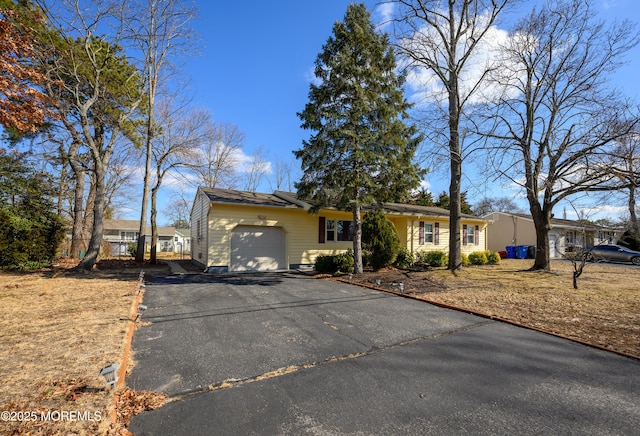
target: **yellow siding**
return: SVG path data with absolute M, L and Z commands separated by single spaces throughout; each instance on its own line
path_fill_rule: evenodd
M 250 226 L 269 226 L 282 228 L 285 232 L 287 240 L 287 264 L 313 264 L 317 256 L 321 254 L 335 254 L 343 252 L 352 247 L 352 242 L 327 242 L 322 244 L 318 242 L 318 235 L 319 215 L 331 219 L 352 220 L 352 214 L 345 212 L 333 211 L 316 215 L 310 214 L 300 209 L 290 209 L 250 206 L 242 206 L 215 204 L 211 208 L 209 214 L 209 230 L 208 235 L 209 245 L 207 266 L 228 266 L 230 261 L 230 244 L 231 234 L 234 228 L 239 225 Z
M 330 210 L 316 215 L 310 214 L 301 209 L 222 204 L 210 204 L 207 196 L 203 194 L 197 196 L 192 212 L 192 258 L 207 267 L 228 267 L 230 262 L 231 234 L 236 226 L 269 226 L 283 229 L 286 236 L 286 260 L 288 265 L 314 264 L 317 256 L 341 253 L 351 248 L 353 243 L 349 241 L 328 241 L 320 244 L 318 240 L 319 217 L 336 220 L 353 220 L 352 213 Z M 397 229 L 401 244 L 412 252 L 440 250 L 448 252 L 449 238 L 448 220 L 410 217 L 397 215 L 388 217 Z M 419 221 L 431 224 L 435 227 L 435 223 L 439 222 L 439 244 L 429 243 L 419 244 Z M 467 254 L 476 251 L 486 250 L 486 222 L 462 221 L 470 226 L 480 225 L 479 245 L 462 245 L 462 252 Z M 197 217 L 201 217 L 202 229 L 202 237 L 198 241 L 197 232 Z
M 402 227 L 407 236 L 405 245 L 410 252 L 414 253 L 422 251 L 441 251 L 448 252 L 449 248 L 449 222 L 446 218 L 442 219 L 425 218 L 415 219 L 409 217 L 404 219 L 406 224 L 401 226 L 397 225 L 397 228 Z M 477 222 L 462 220 L 461 227 L 465 224 L 469 226 L 474 226 L 478 225 L 480 231 L 478 244 L 462 245 L 462 252 L 466 254 L 476 251 L 484 251 L 486 248 L 486 224 Z M 424 244 L 420 245 L 419 231 L 420 225 L 420 220 L 427 224 L 431 224 L 435 232 L 435 224 L 439 222 L 439 240 L 437 244 L 425 240 Z M 396 218 L 396 222 L 399 222 L 401 218 Z
M 208 265 L 206 255 L 208 242 L 206 237 L 207 233 L 207 212 L 210 203 L 208 197 L 199 191 L 198 190 L 191 213 L 191 252 L 192 260 L 202 265 L 203 266 Z M 198 224 L 201 227 L 198 229 Z
M 489 238 L 488 248 L 494 251 L 502 251 L 506 250 L 506 246 L 529 245 L 536 245 L 536 236 L 534 223 L 530 220 L 519 216 L 500 213 L 493 213 L 488 217 L 492 222 L 489 227 L 490 240 Z

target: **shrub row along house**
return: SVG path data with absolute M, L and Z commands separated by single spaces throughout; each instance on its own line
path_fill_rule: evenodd
M 345 252 L 353 246 L 352 213 L 327 207 L 316 214 L 309 213 L 310 204 L 300 199 L 293 193 L 278 191 L 271 194 L 202 187 L 197 190 L 191 214 L 192 261 L 209 272 L 250 271 L 274 271 L 300 268 L 314 265 L 316 257 L 320 255 L 331 255 Z M 448 251 L 449 239 L 449 211 L 441 208 L 392 203 L 385 203 L 382 207 L 384 214 L 395 226 L 402 246 L 412 252 L 441 250 Z M 462 253 L 486 250 L 487 221 L 478 217 L 462 214 Z

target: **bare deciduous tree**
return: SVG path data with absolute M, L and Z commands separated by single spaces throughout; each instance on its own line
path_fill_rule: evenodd
M 252 155 L 249 162 L 245 164 L 244 187 L 243 189 L 250 192 L 255 192 L 264 178 L 270 171 L 270 164 L 264 157 L 264 153 L 262 147 L 258 147 Z
M 396 21 L 396 34 L 400 41 L 398 48 L 408 66 L 417 76 L 422 71 L 427 71 L 428 87 L 436 83 L 434 94 L 427 96 L 440 110 L 438 116 L 426 121 L 428 130 L 439 132 L 440 140 L 435 142 L 447 147 L 450 166 L 450 214 L 449 269 L 454 270 L 461 268 L 461 184 L 464 153 L 463 147 L 465 108 L 471 105 L 487 73 L 493 68 L 490 63 L 480 64 L 481 59 L 472 57 L 481 49 L 481 45 L 500 14 L 512 0 L 396 0 L 391 2 L 401 6 Z M 439 123 L 434 125 L 431 120 Z M 447 126 L 442 128 L 442 122 Z
M 184 192 L 182 192 L 168 204 L 165 214 L 171 219 L 171 225 L 180 228 L 190 228 L 190 224 L 189 220 L 192 201 L 185 198 Z
M 197 147 L 208 139 L 208 130 L 209 116 L 208 112 L 200 110 L 190 110 L 181 105 L 177 105 L 171 100 L 166 100 L 159 106 L 158 118 L 163 128 L 157 136 L 153 149 L 153 158 L 155 165 L 155 183 L 151 189 L 151 245 L 150 260 L 152 264 L 157 262 L 157 194 L 167 173 L 176 169 L 188 167 L 193 160 Z
M 517 205 L 513 199 L 508 197 L 491 198 L 485 197 L 473 206 L 473 213 L 479 216 L 483 216 L 492 212 L 498 212 L 515 213 L 522 212 L 521 208 Z
M 235 124 L 227 123 L 221 123 L 215 124 L 210 120 L 208 140 L 201 144 L 191 169 L 196 178 L 191 180 L 193 187 L 203 186 L 214 188 L 235 188 L 238 183 L 237 169 L 240 163 L 239 157 L 245 140 L 244 134 Z
M 155 102 L 159 86 L 167 67 L 171 67 L 171 57 L 185 52 L 193 35 L 193 31 L 188 25 L 196 14 L 193 4 L 189 4 L 180 0 L 130 0 L 122 4 L 120 21 L 125 27 L 125 34 L 133 43 L 141 55 L 140 63 L 145 79 L 146 102 L 145 157 L 145 168 L 139 234 L 136 255 L 136 261 L 140 262 L 144 259 L 145 235 L 151 173 L 153 143 L 158 129 L 155 120 Z
M 276 190 L 294 192 L 295 190 L 295 183 L 301 178 L 298 170 L 298 166 L 291 161 L 287 161 L 278 159 L 273 164 L 272 176 L 269 181 L 271 190 Z
M 613 152 L 613 163 L 614 173 L 618 176 L 626 191 L 626 201 L 629 214 L 629 223 L 632 231 L 636 234 L 640 234 L 640 225 L 637 214 L 637 205 L 636 196 L 640 187 L 640 136 L 635 130 L 628 135 L 619 139 L 618 143 Z
M 588 0 L 562 0 L 545 4 L 540 10 L 534 10 L 514 28 L 508 44 L 504 49 L 504 61 L 494 77 L 504 89 L 504 93 L 485 125 L 493 121 L 495 128 L 489 135 L 499 148 L 493 152 L 496 169 L 525 189 L 536 232 L 537 250 L 533 270 L 550 270 L 549 236 L 550 222 L 554 206 L 560 201 L 581 192 L 617 189 L 620 185 L 606 160 L 615 141 L 629 132 L 635 123 L 619 122 L 628 116 L 626 105 L 620 102 L 617 94 L 606 86 L 606 80 L 621 62 L 624 54 L 639 41 L 635 26 L 625 23 L 615 24 L 609 27 L 595 20 Z

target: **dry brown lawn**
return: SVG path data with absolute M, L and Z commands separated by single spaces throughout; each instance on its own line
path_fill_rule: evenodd
M 137 292 L 140 266 L 117 261 L 101 263 L 102 267 L 89 274 L 73 274 L 63 269 L 24 273 L 0 272 L 0 412 L 10 412 L 10 418 L 23 418 L 23 422 L 0 420 L 0 434 L 49 434 L 112 435 L 126 432 L 125 426 L 131 414 L 160 406 L 164 399 L 151 393 L 120 390 L 114 400 L 114 392 L 104 389 L 105 384 L 97 372 L 104 366 L 121 361 L 132 308 Z M 375 287 L 376 278 L 381 280 L 380 288 L 396 289 L 391 284 L 403 282 L 406 293 L 429 301 L 453 306 L 507 320 L 635 356 L 640 355 L 640 269 L 589 264 L 580 280 L 580 290 L 573 290 L 571 280 L 571 263 L 553 263 L 554 273 L 523 272 L 532 262 L 508 260 L 497 266 L 469 267 L 455 276 L 445 270 L 410 272 L 395 270 L 366 273 L 353 279 Z M 166 267 L 143 267 L 148 276 L 166 271 Z M 114 410 L 119 418 L 114 422 L 111 418 Z
M 128 268 L 122 268 L 124 262 L 116 262 L 110 265 L 106 262 L 98 264 L 103 267 L 88 274 L 71 273 L 64 269 L 22 273 L 0 272 L 0 414 L 0 434 L 73 434 L 90 435 L 119 433 L 123 426 L 110 420 L 114 407 L 114 391 L 106 390 L 104 380 L 98 375 L 101 368 L 121 361 L 123 355 L 125 334 L 131 323 L 131 311 L 138 289 L 138 276 L 141 268 L 130 263 Z M 103 269 L 109 265 L 116 269 Z
M 451 306 L 512 322 L 629 355 L 640 357 L 640 268 L 630 266 L 598 264 L 587 264 L 578 282 L 579 290 L 573 289 L 572 280 L 573 265 L 569 262 L 552 262 L 552 272 L 527 272 L 534 261 L 506 259 L 496 266 L 468 267 L 455 275 L 445 269 L 437 269 L 421 272 L 410 272 L 399 270 L 388 270 L 376 272 L 366 272 L 360 276 L 355 276 L 353 280 L 375 287 L 376 280 L 381 280 L 380 288 L 399 290 L 393 283 L 403 283 L 405 293 L 427 301 Z

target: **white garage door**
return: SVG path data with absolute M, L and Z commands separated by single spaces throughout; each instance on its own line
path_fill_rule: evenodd
M 286 243 L 285 232 L 281 228 L 250 226 L 238 226 L 233 231 L 231 237 L 231 254 L 230 271 L 270 271 L 287 269 L 286 260 Z

